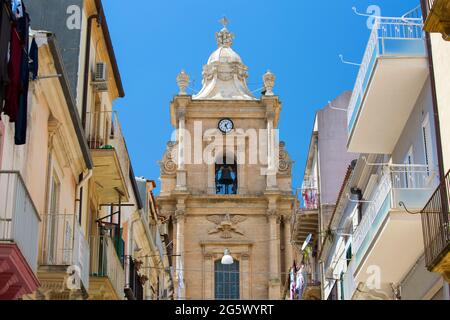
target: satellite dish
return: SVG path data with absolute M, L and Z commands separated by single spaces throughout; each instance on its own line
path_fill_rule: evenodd
M 308 246 L 312 238 L 312 234 L 309 234 L 306 239 L 302 247 L 302 251 L 305 251 L 306 247 Z

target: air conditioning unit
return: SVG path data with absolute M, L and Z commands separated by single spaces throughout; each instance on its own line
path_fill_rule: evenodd
M 108 91 L 108 87 L 107 68 L 107 64 L 104 62 L 100 62 L 96 63 L 93 82 L 92 84 L 97 92 L 103 92 Z

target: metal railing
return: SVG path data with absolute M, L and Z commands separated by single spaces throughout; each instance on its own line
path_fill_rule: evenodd
M 47 266 L 75 266 L 79 268 L 81 280 L 86 290 L 89 290 L 89 267 L 90 253 L 89 244 L 82 231 L 76 215 L 72 214 L 52 214 L 44 216 L 44 222 L 42 226 L 43 230 L 43 249 L 40 264 Z
M 126 278 L 125 290 L 129 290 L 132 294 L 132 299 L 137 300 L 144 300 L 144 287 L 143 287 L 145 279 L 139 274 L 140 262 L 135 261 L 130 255 L 125 258 L 125 280 Z
M 423 29 L 423 20 L 420 18 L 405 18 L 379 18 L 375 21 L 366 49 L 360 68 L 349 105 L 348 112 L 348 129 L 351 133 L 359 109 L 364 98 L 365 92 L 367 88 L 376 63 L 376 58 L 381 55 L 399 56 L 426 55 L 424 39 L 425 35 Z
M 126 181 L 128 180 L 130 167 L 130 159 L 120 124 L 117 112 L 113 111 L 104 111 L 100 112 L 87 112 L 85 129 L 86 135 L 90 149 L 95 150 L 108 150 L 113 149 L 115 150 L 119 160 L 122 173 Z
M 449 222 L 450 218 L 450 171 L 441 183 L 428 202 L 422 212 L 422 223 L 424 240 L 426 264 L 429 269 L 433 269 L 450 249 L 450 226 Z
M 386 206 L 389 208 L 396 208 L 400 207 L 399 202 L 402 201 L 406 203 L 421 203 L 422 206 L 426 201 L 421 199 L 426 199 L 427 191 L 431 193 L 436 176 L 436 171 L 427 166 L 417 165 L 391 165 L 382 168 L 381 176 L 376 188 L 371 197 L 367 201 L 366 207 L 363 213 L 363 217 L 360 223 L 357 227 L 353 236 L 353 241 L 352 248 L 355 254 L 357 253 L 375 222 L 383 218 L 380 214 L 382 210 L 386 215 L 388 210 L 385 212 L 381 209 Z
M 0 171 L 0 242 L 8 242 L 17 244 L 22 254 L 33 271 L 37 272 L 38 252 L 38 247 L 39 225 L 41 220 L 37 209 L 28 191 L 25 183 L 19 171 Z
M 122 299 L 123 297 L 125 285 L 125 272 L 120 258 L 119 258 L 112 238 L 108 236 L 93 236 L 91 239 L 91 276 L 100 277 L 108 277 L 118 296 Z

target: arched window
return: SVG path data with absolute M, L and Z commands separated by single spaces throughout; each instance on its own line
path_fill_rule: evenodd
M 233 160 L 232 163 L 227 162 L 227 157 L 224 157 L 220 163 L 216 163 L 215 168 L 215 178 L 216 194 L 221 195 L 233 195 L 237 194 L 238 181 L 237 176 L 237 168 L 236 161 Z
M 219 259 L 215 263 L 215 300 L 240 300 L 240 282 L 239 265 L 239 261 L 235 260 L 233 264 L 229 265 L 223 265 Z

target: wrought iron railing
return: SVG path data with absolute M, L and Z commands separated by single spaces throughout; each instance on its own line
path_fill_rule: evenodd
M 108 236 L 94 236 L 90 238 L 91 254 L 91 276 L 98 277 L 108 277 L 118 296 L 122 299 L 124 294 L 125 282 L 125 274 L 122 262 L 118 255 L 112 238 Z
M 426 262 L 427 266 L 430 270 L 434 268 L 450 249 L 450 226 L 449 222 L 450 218 L 450 171 L 434 193 L 422 212 L 422 223 L 424 239 L 425 253 Z
M 352 131 L 357 114 L 361 105 L 372 74 L 375 66 L 377 57 L 381 55 L 400 56 L 422 55 L 426 54 L 424 41 L 425 37 L 422 18 L 413 18 L 404 17 L 400 18 L 379 18 L 375 21 L 367 46 L 360 68 L 349 105 L 348 112 L 348 131 Z
M 19 171 L 0 171 L 0 242 L 16 243 L 32 270 L 37 272 L 38 252 L 38 241 L 40 218 L 38 211 L 29 193 L 25 183 Z
M 128 152 L 125 141 L 120 124 L 117 112 L 113 111 L 103 111 L 101 112 L 93 112 L 87 113 L 85 129 L 89 147 L 93 150 L 108 150 L 115 149 L 119 160 L 122 173 L 126 181 L 128 180 L 130 165 L 130 161 Z
M 389 208 L 400 208 L 400 201 L 409 204 L 415 203 L 415 206 L 422 206 L 426 201 L 427 192 L 431 193 L 435 185 L 436 177 L 436 171 L 427 166 L 417 165 L 393 165 L 383 167 L 380 179 L 370 199 L 366 200 L 366 207 L 363 212 L 363 217 L 360 223 L 357 227 L 353 236 L 352 250 L 357 253 L 375 222 L 383 218 L 380 215 L 381 209 L 386 206 Z
M 78 267 L 77 271 L 86 290 L 89 290 L 89 267 L 90 253 L 89 244 L 81 229 L 77 216 L 73 214 L 49 214 L 44 217 L 42 226 L 43 246 L 42 255 L 40 264 L 47 266 L 55 266 Z
M 139 270 L 142 263 L 139 261 L 134 260 L 130 255 L 125 258 L 125 276 L 126 282 L 125 287 L 125 291 L 128 292 L 129 299 L 138 300 L 144 300 L 144 289 L 143 285 L 145 284 L 146 279 L 139 274 Z

